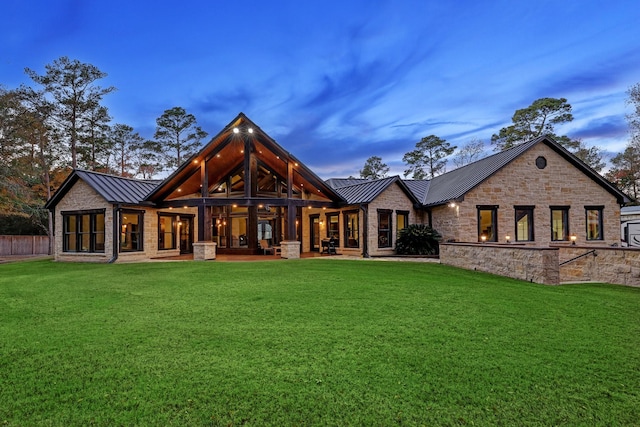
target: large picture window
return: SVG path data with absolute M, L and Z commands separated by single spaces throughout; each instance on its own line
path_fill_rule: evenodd
M 550 208 L 551 222 L 551 241 L 569 241 L 569 207 L 565 206 L 553 206 Z
M 534 241 L 534 206 L 515 206 L 515 241 Z
M 165 250 L 176 249 L 176 239 L 175 235 L 176 229 L 176 215 L 159 214 L 158 219 L 158 250 Z
M 143 217 L 144 213 L 143 211 L 123 210 L 120 216 L 120 251 L 124 252 L 135 251 L 143 251 Z
M 345 227 L 345 247 L 350 248 L 359 248 L 359 218 L 358 211 L 352 211 L 344 213 Z
M 391 236 L 392 224 L 392 210 L 378 210 L 378 248 L 387 248 L 392 246 Z
M 498 235 L 497 224 L 497 216 L 498 206 L 477 206 L 478 214 L 478 241 L 497 242 Z
M 99 210 L 97 211 L 87 211 L 63 213 L 63 252 L 71 252 L 104 253 L 105 249 L 105 210 Z
M 586 214 L 586 225 L 587 229 L 586 232 L 586 236 L 587 240 L 603 240 L 603 206 L 585 206 Z

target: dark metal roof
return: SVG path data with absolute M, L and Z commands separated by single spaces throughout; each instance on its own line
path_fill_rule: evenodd
M 78 179 L 82 179 L 86 183 L 109 203 L 116 203 L 136 205 L 142 204 L 148 194 L 159 185 L 161 181 L 155 180 L 140 180 L 115 176 L 91 171 L 81 170 L 74 170 L 68 177 L 51 199 L 46 203 L 45 207 L 48 208 L 57 204 L 62 197 L 68 192 Z
M 331 178 L 325 181 L 328 185 L 334 189 L 342 188 L 343 187 L 350 186 L 363 183 L 369 182 L 372 180 L 365 178 Z
M 423 204 L 427 194 L 429 190 L 431 181 L 427 180 L 416 180 L 412 179 L 410 180 L 403 180 L 403 181 L 419 202 L 419 203 Z
M 347 204 L 366 204 L 371 202 L 392 184 L 397 183 L 412 201 L 414 203 L 419 203 L 412 192 L 398 176 L 391 177 L 374 180 L 358 179 L 353 179 L 354 184 L 340 187 L 335 190 L 346 200 Z M 346 179 L 338 181 L 348 181 L 351 179 Z

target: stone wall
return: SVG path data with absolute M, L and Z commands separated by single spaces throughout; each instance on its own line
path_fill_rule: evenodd
M 558 248 L 537 248 L 523 245 L 462 243 L 442 243 L 440 247 L 440 263 L 470 270 L 476 270 L 541 284 L 557 285 L 560 281 L 558 265 Z
M 445 241 L 452 239 L 458 242 L 478 242 L 477 205 L 498 205 L 498 215 L 497 234 L 499 242 L 505 242 L 505 236 L 510 235 L 515 240 L 515 206 L 534 206 L 534 241 L 525 243 L 531 246 L 548 246 L 551 242 L 550 206 L 569 206 L 569 232 L 576 235 L 578 243 L 593 246 L 605 246 L 620 242 L 620 208 L 614 196 L 584 174 L 546 145 L 542 143 L 535 146 L 467 193 L 462 201 L 456 201 L 456 206 L 452 207 L 446 205 L 434 208 L 432 212 L 433 227 L 442 234 Z M 604 241 L 586 241 L 586 221 L 585 206 L 604 206 L 603 215 Z M 536 167 L 536 159 L 539 155 L 547 159 L 547 165 L 543 170 Z
M 113 235 L 111 225 L 113 221 L 113 208 L 111 204 L 107 202 L 88 185 L 83 180 L 78 180 L 68 192 L 60 201 L 55 208 L 54 219 L 55 228 L 54 235 L 54 260 L 59 261 L 107 262 L 112 257 L 113 251 Z M 63 252 L 63 240 L 62 236 L 63 228 L 62 212 L 89 210 L 105 209 L 105 253 L 77 253 Z
M 640 287 L 640 249 L 632 248 L 608 247 L 590 247 L 577 245 L 560 247 L 559 260 L 561 264 L 580 256 L 579 258 L 560 266 L 560 281 L 565 282 L 573 282 L 590 281 L 619 284 L 636 287 Z

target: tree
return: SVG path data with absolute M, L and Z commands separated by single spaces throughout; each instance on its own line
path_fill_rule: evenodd
M 64 56 L 45 66 L 46 71 L 45 75 L 39 75 L 33 70 L 25 68 L 26 74 L 35 82 L 42 86 L 45 94 L 53 98 L 55 107 L 52 117 L 55 123 L 60 129 L 64 139 L 70 150 L 72 168 L 76 168 L 78 163 L 78 146 L 82 139 L 83 130 L 87 129 L 86 124 L 91 114 L 99 106 L 103 96 L 115 90 L 113 87 L 102 88 L 94 83 L 108 75 L 96 67 Z
M 208 135 L 196 124 L 196 118 L 191 114 L 187 114 L 184 108 L 180 107 L 175 107 L 166 111 L 156 120 L 157 125 L 154 137 L 159 144 L 159 147 L 166 157 L 166 163 L 168 167 L 173 168 L 180 166 L 182 162 L 195 153 L 200 146 L 200 141 Z
M 386 164 L 382 163 L 381 157 L 375 156 L 370 156 L 366 161 L 362 170 L 360 170 L 360 177 L 368 179 L 377 179 L 386 177 L 390 169 Z
M 412 173 L 412 179 L 421 179 L 432 178 L 444 171 L 447 163 L 446 157 L 452 154 L 457 147 L 451 145 L 445 140 L 434 135 L 430 135 L 421 139 L 416 145 L 416 149 L 403 155 L 403 160 L 408 166 L 404 173 L 405 178 Z
M 475 138 L 470 140 L 467 144 L 458 150 L 455 154 L 453 158 L 453 162 L 456 167 L 461 167 L 465 165 L 473 162 L 480 159 L 480 158 L 484 152 L 484 141 Z
M 555 137 L 554 128 L 556 125 L 573 121 L 572 108 L 565 98 L 541 98 L 536 100 L 528 107 L 517 110 L 512 117 L 512 125 L 500 129 L 499 133 L 492 135 L 491 142 L 495 147 L 495 151 L 501 151 L 545 134 L 548 134 Z
M 577 144 L 576 148 L 572 150 L 573 154 L 594 170 L 600 174 L 605 167 L 606 163 L 603 156 L 603 150 L 598 147 L 594 146 L 589 147 L 584 144 L 582 140 L 574 140 Z
M 618 188 L 625 192 L 635 200 L 638 199 L 640 187 L 640 141 L 630 141 L 624 151 L 611 159 L 612 167 L 606 175 L 607 179 L 617 185 Z
M 124 124 L 115 124 L 112 128 L 109 134 L 109 138 L 112 149 L 116 169 L 119 175 L 125 177 L 132 177 L 137 174 L 138 170 L 139 157 L 138 153 L 142 148 L 144 140 L 132 127 Z
M 108 172 L 108 167 L 107 167 L 109 152 L 111 145 L 108 137 L 110 117 L 107 108 L 97 104 L 92 110 L 88 112 L 82 139 L 83 143 L 81 148 L 78 151 L 83 163 L 92 171 L 100 170 Z
M 629 88 L 627 92 L 629 96 L 627 103 L 633 106 L 634 111 L 626 116 L 629 124 L 631 136 L 631 141 L 640 141 L 640 83 L 638 83 Z

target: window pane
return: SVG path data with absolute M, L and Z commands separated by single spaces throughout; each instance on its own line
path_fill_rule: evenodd
M 516 218 L 516 241 L 533 241 L 533 209 L 518 208 L 515 210 Z
M 398 213 L 397 218 L 397 231 L 403 230 L 403 229 L 407 228 L 407 224 L 408 222 L 407 217 L 408 215 L 404 213 Z
M 359 235 L 358 213 L 354 212 L 352 213 L 345 213 L 345 247 L 355 248 L 359 247 L 359 241 L 358 243 Z
M 159 216 L 159 231 L 158 235 L 159 243 L 159 249 L 174 249 L 175 247 L 174 231 L 175 227 L 175 217 L 171 216 Z
M 587 221 L 587 240 L 602 240 L 602 209 L 590 209 L 586 211 Z
M 478 238 L 481 242 L 483 235 L 486 239 L 486 241 L 497 241 L 496 224 L 496 215 L 497 213 L 495 209 L 479 209 L 478 212 L 479 230 L 479 234 Z
M 569 240 L 569 231 L 567 225 L 568 214 L 567 210 L 563 209 L 552 209 L 551 212 L 551 240 Z
M 105 248 L 105 218 L 104 214 L 100 213 L 94 215 L 94 230 L 93 234 L 94 244 L 94 252 L 104 252 Z
M 336 213 L 336 215 L 327 216 L 328 220 L 327 235 L 327 237 L 337 239 L 339 238 L 339 217 Z
M 130 212 L 122 212 L 121 241 L 121 250 L 126 251 L 134 251 L 141 250 L 142 246 L 141 237 L 141 229 L 142 225 L 141 214 Z

